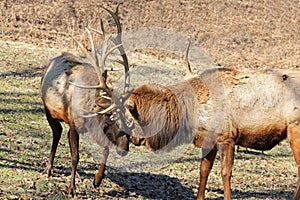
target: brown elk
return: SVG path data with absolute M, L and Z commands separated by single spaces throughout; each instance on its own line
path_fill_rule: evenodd
M 91 52 L 87 51 L 82 44 L 78 43 L 86 58 L 84 58 L 67 53 L 65 53 L 53 59 L 48 66 L 42 79 L 41 90 L 46 116 L 53 133 L 53 140 L 49 160 L 45 169 L 44 173 L 51 175 L 55 155 L 62 132 L 62 127 L 60 121 L 69 124 L 68 138 L 71 152 L 72 164 L 71 181 L 68 193 L 74 196 L 76 194 L 75 181 L 77 166 L 79 159 L 79 133 L 87 132 L 91 133 L 92 138 L 101 146 L 105 148 L 102 153 L 101 163 L 100 167 L 94 178 L 94 187 L 99 186 L 104 176 L 105 166 L 111 144 L 117 145 L 117 151 L 120 155 L 124 155 L 128 152 L 129 146 L 129 137 L 114 120 L 114 110 L 125 110 L 120 107 L 125 98 L 115 99 L 112 94 L 112 89 L 107 86 L 107 70 L 105 67 L 107 58 L 114 50 L 118 49 L 124 61 L 117 61 L 125 67 L 125 91 L 129 83 L 129 67 L 127 57 L 122 46 L 121 35 L 121 26 L 118 15 L 118 6 L 116 12 L 105 9 L 110 13 L 114 20 L 117 27 L 118 33 L 116 38 L 106 37 L 102 44 L 101 53 L 95 49 L 91 34 L 87 28 L 91 44 Z M 101 28 L 105 37 L 105 31 L 101 20 Z M 111 42 L 115 45 L 110 50 Z
M 300 173 L 300 72 L 296 71 L 283 72 L 271 70 L 261 71 L 248 71 L 244 72 L 223 68 L 218 68 L 205 71 L 199 75 L 191 77 L 182 82 L 168 87 L 156 84 L 149 84 L 141 86 L 135 89 L 126 104 L 135 124 L 137 132 L 132 141 L 139 145 L 142 139 L 146 147 L 154 151 L 164 149 L 169 150 L 178 145 L 188 142 L 193 142 L 198 147 L 202 147 L 202 156 L 200 168 L 200 180 L 197 199 L 204 199 L 207 180 L 218 151 L 220 155 L 221 165 L 221 172 L 224 188 L 224 199 L 231 199 L 231 181 L 235 145 L 261 150 L 270 150 L 282 140 L 288 138 L 298 169 L 298 177 Z M 300 181 L 298 180 L 297 187 L 293 199 L 300 199 Z

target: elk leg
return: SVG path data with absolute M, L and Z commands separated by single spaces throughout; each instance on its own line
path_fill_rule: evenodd
M 43 174 L 48 174 L 46 175 L 50 176 L 53 168 L 54 159 L 59 141 L 61 137 L 62 131 L 62 127 L 59 121 L 54 119 L 51 115 L 47 109 L 45 109 L 47 120 L 52 130 L 53 137 L 52 142 L 51 150 L 46 168 L 44 169 Z
M 224 188 L 224 199 L 228 200 L 231 199 L 231 182 L 230 184 L 232 173 L 232 169 L 234 161 L 234 147 L 235 145 L 233 141 L 229 140 L 230 141 L 225 141 L 221 143 L 218 144 L 218 148 L 220 153 L 221 165 L 221 172 Z
M 76 175 L 77 167 L 79 160 L 79 137 L 78 133 L 75 128 L 75 125 L 71 123 L 70 125 L 70 129 L 68 133 L 68 136 L 71 153 L 72 166 L 71 179 L 70 185 L 69 188 L 69 194 L 71 194 L 73 196 L 77 195 L 76 194 L 75 179 Z
M 198 192 L 197 197 L 198 200 L 204 200 L 205 196 L 205 189 L 207 182 L 209 174 L 213 166 L 215 158 L 216 158 L 217 149 L 215 145 L 211 151 L 203 158 L 202 158 L 200 166 L 200 179 Z M 207 151 L 206 149 L 202 149 L 202 155 L 203 155 L 207 154 L 204 152 Z
M 109 153 L 109 148 L 106 146 L 105 145 L 103 152 L 102 151 L 102 156 L 99 170 L 98 171 L 95 175 L 94 182 L 93 184 L 95 188 L 100 186 L 101 183 L 104 177 L 105 168 L 107 160 Z
M 294 157 L 294 158 L 298 168 L 298 179 L 296 191 L 295 191 L 293 199 L 296 200 L 300 199 L 300 125 L 292 124 L 288 126 L 288 138 Z

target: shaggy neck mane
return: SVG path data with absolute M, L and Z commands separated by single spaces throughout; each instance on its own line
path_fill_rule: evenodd
M 186 110 L 191 102 L 187 102 L 189 98 L 183 98 L 181 94 L 171 88 L 155 84 L 153 85 L 145 85 L 138 88 L 131 97 L 131 99 L 134 103 L 136 107 L 139 124 L 142 129 L 143 133 L 141 137 L 145 138 L 146 146 L 154 151 L 159 150 L 166 150 L 168 151 L 181 144 L 193 141 L 192 140 L 192 134 L 191 127 L 187 121 L 191 118 Z

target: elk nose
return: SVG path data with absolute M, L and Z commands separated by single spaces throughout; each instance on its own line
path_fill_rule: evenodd
M 128 135 L 127 135 L 123 133 L 124 135 L 120 137 L 119 136 L 116 142 L 117 145 L 116 146 L 117 153 L 121 156 L 123 156 L 127 155 L 127 154 L 129 150 L 129 139 Z

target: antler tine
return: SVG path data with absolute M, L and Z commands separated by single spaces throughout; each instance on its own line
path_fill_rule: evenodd
M 191 39 L 190 37 L 189 42 L 187 48 L 186 47 L 185 61 L 187 68 L 187 72 L 190 76 L 192 73 L 190 65 L 188 58 L 189 51 L 191 43 Z
M 105 31 L 103 21 L 104 20 L 100 19 L 100 25 L 102 32 L 103 36 L 105 37 Z
M 117 27 L 117 35 L 113 42 L 117 45 L 122 43 L 122 29 L 121 24 L 119 18 L 118 11 L 119 13 L 119 8 L 120 4 L 118 4 L 116 8 L 116 11 L 114 12 L 102 6 L 101 7 L 107 11 L 111 15 L 114 20 Z M 130 82 L 129 71 L 129 67 L 128 58 L 126 54 L 123 46 L 119 46 L 119 48 L 118 49 L 124 61 L 123 64 L 125 72 L 125 85 L 124 92 L 129 88 Z
M 97 112 L 93 112 L 90 114 L 80 114 L 81 117 L 86 118 L 90 118 L 95 117 L 100 115 L 98 114 L 102 115 L 107 113 L 113 110 L 116 106 L 116 104 L 113 104 L 111 105 L 107 108 L 101 111 Z M 91 112 L 89 111 L 82 109 L 84 112 Z
M 122 46 L 122 44 L 118 44 L 120 45 L 117 45 L 113 47 L 109 50 L 107 52 L 103 52 L 104 54 L 103 56 L 102 54 L 102 58 L 101 65 L 102 63 L 104 68 L 105 65 L 105 61 L 107 58 L 113 51 L 121 46 Z
M 124 47 L 122 44 L 122 29 L 118 13 L 119 9 L 119 3 L 117 7 L 116 6 L 116 11 L 114 12 L 104 7 L 101 8 L 105 9 L 112 17 L 117 27 L 117 34 L 115 38 L 113 39 L 112 40 L 118 49 L 122 57 L 123 61 L 117 62 L 124 66 L 125 76 L 125 84 L 123 94 L 119 101 L 117 101 L 115 102 L 117 106 L 120 110 L 119 114 L 122 116 L 119 118 L 126 129 L 128 128 L 125 119 L 125 109 L 124 104 L 127 99 L 132 92 L 129 92 L 130 83 L 129 68 L 128 58 L 125 52 Z
M 95 51 L 95 47 L 92 35 L 91 34 L 89 29 L 87 27 L 86 30 L 88 34 L 89 38 L 92 51 L 94 57 L 93 62 L 93 64 L 92 64 L 99 78 L 100 78 L 101 74 L 102 74 L 100 70 L 101 70 L 99 65 L 99 61 L 96 50 Z
M 104 40 L 102 43 L 101 59 L 97 56 L 97 52 L 98 53 L 95 47 L 92 35 L 90 31 L 91 30 L 101 34 L 100 31 L 90 28 L 85 28 L 88 35 L 91 48 L 92 52 L 88 52 L 81 43 L 74 39 L 74 40 L 82 51 L 86 57 L 90 62 L 92 66 L 95 70 L 99 78 L 99 85 L 93 86 L 87 86 L 77 85 L 76 83 L 70 82 L 70 84 L 74 85 L 81 88 L 96 89 L 101 89 L 100 93 L 100 97 L 111 101 L 111 105 L 108 107 L 98 112 L 91 112 L 81 115 L 82 117 L 87 118 L 105 114 L 110 112 L 117 107 L 122 110 L 120 114 L 123 115 L 125 114 L 124 108 L 125 109 L 123 104 L 129 96 L 127 92 L 130 85 L 129 69 L 128 59 L 122 44 L 122 40 L 121 36 L 122 30 L 121 25 L 118 14 L 119 9 L 119 5 L 118 5 L 115 12 L 110 11 L 110 10 L 103 7 L 113 18 L 117 27 L 117 36 L 112 39 L 111 36 L 106 36 L 106 35 L 102 19 L 100 20 L 100 24 Z M 106 83 L 107 71 L 105 68 L 105 64 L 106 60 L 111 53 L 116 50 L 118 49 L 124 61 L 119 61 L 119 63 L 123 65 L 125 70 L 125 83 L 124 92 L 122 96 L 120 101 L 113 100 L 112 91 L 107 87 Z M 110 39 L 114 43 L 114 47 L 110 48 Z M 125 118 L 121 116 L 122 123 L 126 125 Z M 122 103 L 122 105 L 119 104 Z
M 93 38 L 90 32 L 89 28 L 85 28 L 85 29 L 88 34 L 91 47 L 92 50 L 90 51 L 94 52 L 95 50 L 95 48 Z
M 113 50 L 109 50 L 109 53 L 105 53 L 107 50 L 108 45 L 107 44 L 108 42 L 111 38 L 111 36 L 106 37 L 105 29 L 103 24 L 103 20 L 101 18 L 100 21 L 100 25 L 102 32 L 102 33 L 99 31 L 95 29 L 91 28 L 90 29 L 95 32 L 101 35 L 103 35 L 103 37 L 107 39 L 105 39 L 105 40 L 102 47 L 101 64 L 102 69 L 102 73 L 106 73 L 105 66 L 105 61 L 108 56 L 108 54 L 110 54 L 114 49 Z
M 100 89 L 105 90 L 105 88 L 104 87 L 100 85 L 90 86 L 86 85 L 88 86 L 82 85 L 80 85 L 73 82 L 69 82 L 70 84 L 75 86 L 79 88 L 86 89 Z
M 101 70 L 101 74 L 103 78 L 101 79 L 100 80 L 102 85 L 106 85 L 107 71 L 105 69 L 106 64 L 105 63 L 107 56 L 107 52 L 106 54 L 109 44 L 108 46 L 108 41 L 109 41 L 111 36 L 108 36 L 102 44 L 101 61 L 100 59 L 99 67 Z M 109 91 L 105 91 L 108 92 L 111 94 Z
M 105 10 L 112 16 L 117 26 L 118 33 L 121 33 L 122 31 L 122 30 L 121 26 L 118 26 L 117 24 L 119 23 L 120 24 L 119 18 L 118 15 L 119 8 L 120 4 L 118 4 L 116 8 L 116 11 L 114 12 L 108 9 L 103 6 L 100 7 L 103 8 Z
M 87 89 L 102 89 L 106 91 L 107 90 L 105 86 L 105 81 L 102 75 L 101 70 L 99 64 L 99 60 L 97 56 L 97 52 L 96 52 L 93 39 L 89 29 L 86 28 L 86 30 L 88 34 L 92 50 L 92 51 L 94 54 L 94 59 L 91 55 L 81 43 L 74 38 L 73 39 L 77 44 L 81 50 L 84 54 L 87 59 L 91 62 L 92 66 L 96 72 L 100 82 L 99 85 L 93 86 L 87 86 L 79 85 L 73 82 L 70 82 L 70 84 L 80 88 Z
M 83 52 L 85 57 L 89 57 L 90 56 L 88 52 L 84 46 L 78 41 L 74 38 L 72 36 L 72 38 L 78 46 L 82 52 Z
M 91 27 L 89 27 L 89 29 L 95 32 L 100 35 L 103 35 L 104 38 L 104 33 L 102 31 L 102 33 L 98 30 Z
M 102 44 L 101 49 L 102 47 L 101 56 L 100 64 L 104 69 L 105 64 L 105 60 L 103 59 L 106 51 L 107 51 L 108 47 L 107 40 L 108 42 L 107 37 L 106 39 Z M 102 73 L 104 72 L 103 70 Z
M 116 104 L 113 104 L 111 105 L 107 108 L 101 111 L 100 111 L 96 113 L 103 115 L 101 114 L 106 114 L 108 112 L 112 111 L 116 106 Z

